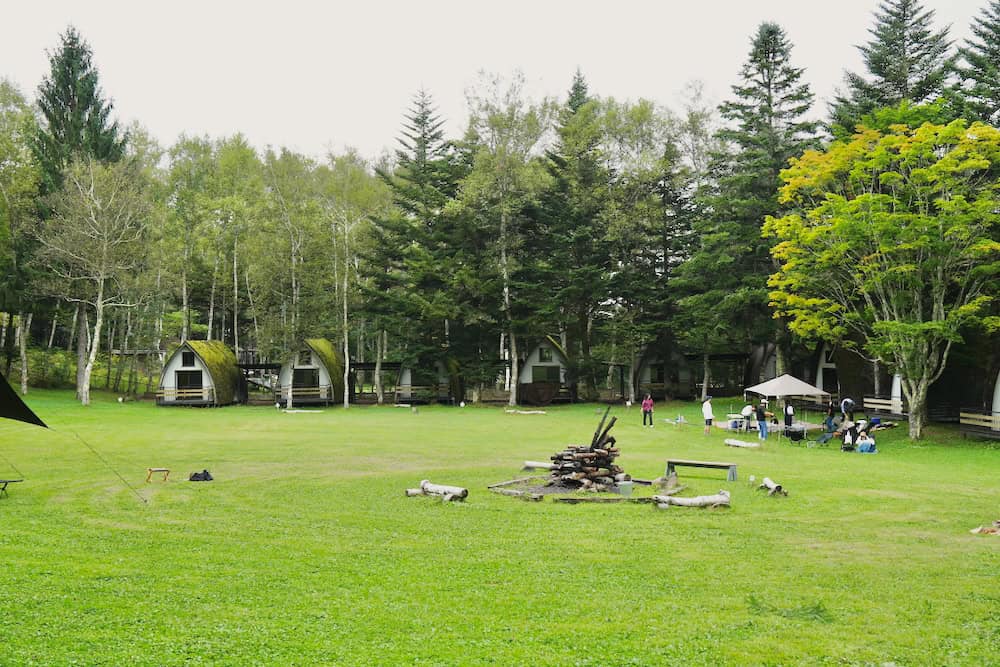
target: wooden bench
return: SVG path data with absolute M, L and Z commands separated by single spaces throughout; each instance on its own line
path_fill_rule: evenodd
M 727 481 L 737 481 L 737 466 L 735 463 L 713 462 L 698 461 L 692 460 L 668 459 L 667 462 L 664 476 L 668 477 L 675 472 L 675 467 L 693 467 L 723 469 L 728 469 Z
M 8 495 L 7 488 L 8 484 L 22 482 L 24 479 L 0 479 L 0 496 Z
M 163 473 L 162 481 L 167 481 L 170 472 L 170 468 L 147 468 L 147 474 L 146 481 L 147 483 L 151 481 L 151 476 L 155 473 Z

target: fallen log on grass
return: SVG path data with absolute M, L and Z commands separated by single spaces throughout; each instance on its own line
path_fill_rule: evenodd
M 522 469 L 527 470 L 541 469 L 546 470 L 554 470 L 559 468 L 559 465 L 555 463 L 526 460 Z
M 459 500 L 464 500 L 468 495 L 468 489 L 461 487 L 436 484 L 432 483 L 427 480 L 422 480 L 420 484 L 420 488 L 425 495 L 431 495 L 440 496 L 444 501 Z
M 668 502 L 666 498 L 673 496 L 685 490 L 687 487 L 683 485 L 664 490 L 659 494 L 652 496 L 653 499 L 657 502 Z M 656 500 L 658 499 L 664 499 L 662 500 Z
M 601 504 L 626 502 L 626 498 L 622 497 L 599 497 L 595 496 L 587 497 L 575 497 L 568 496 L 564 497 L 558 497 L 554 498 L 554 502 L 569 504 L 594 503 Z
M 658 502 L 656 506 L 660 509 L 668 509 L 671 505 L 690 507 L 730 507 L 730 495 L 728 491 L 724 490 L 720 490 L 718 494 L 707 496 L 699 496 L 691 498 L 680 498 L 672 496 L 656 496 L 657 500 L 663 502 Z
M 405 494 L 407 497 L 411 497 L 425 495 L 423 489 L 419 488 L 409 488 L 405 490 Z
M 781 484 L 778 484 L 766 476 L 758 488 L 768 490 L 768 496 L 779 494 L 787 496 L 788 492 L 783 488 Z
M 517 497 L 527 500 L 534 501 L 540 501 L 543 499 L 543 495 L 538 493 L 530 492 L 522 490 L 492 487 L 488 487 L 490 491 L 503 495 Z
M 487 488 L 491 489 L 504 487 L 542 479 L 549 479 L 549 475 L 534 475 L 505 481 L 489 485 Z
M 728 438 L 723 441 L 727 446 L 743 448 L 759 448 L 761 443 L 755 443 L 743 441 L 736 439 Z

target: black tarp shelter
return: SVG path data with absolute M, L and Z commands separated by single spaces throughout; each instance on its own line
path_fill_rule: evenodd
M 20 397 L 9 384 L 4 376 L 0 373 L 0 417 L 19 421 L 47 428 L 47 426 L 23 401 Z

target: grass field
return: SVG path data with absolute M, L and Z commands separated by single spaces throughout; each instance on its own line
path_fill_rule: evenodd
M 648 505 L 568 505 L 524 502 L 485 491 L 488 484 L 518 476 L 523 459 L 544 459 L 567 443 L 588 441 L 599 417 L 596 405 L 549 408 L 546 415 L 508 415 L 500 408 L 331 408 L 319 414 L 284 414 L 272 408 L 169 409 L 97 395 L 95 405 L 82 409 L 67 392 L 35 391 L 27 401 L 53 428 L 47 431 L 10 422 L 0 424 L 0 477 L 25 475 L 0 502 L 0 664 L 547 665 L 851 664 L 974 665 L 1000 664 L 1000 537 L 970 535 L 970 529 L 1000 517 L 1000 448 L 931 427 L 927 441 L 910 445 L 902 428 L 880 437 L 878 455 L 849 454 L 770 441 L 762 451 L 725 448 L 722 431 L 705 438 L 699 425 L 672 426 L 661 420 L 681 413 L 696 423 L 699 405 L 673 404 L 658 408 L 656 429 L 642 429 L 637 409 L 614 408 L 621 466 L 640 479 L 661 475 L 666 457 L 736 461 L 741 479 L 730 484 L 722 471 L 680 469 L 691 496 L 731 490 L 731 510 L 653 509 Z M 465 504 L 404 497 L 403 490 L 426 479 L 470 488 Z M 748 485 L 748 475 L 772 477 L 788 486 L 789 498 L 769 498 Z M 172 468 L 169 482 L 143 483 L 148 465 Z M 74 433 L 85 440 L 147 500 L 143 504 Z M 217 481 L 202 484 L 185 482 L 188 472 L 209 468 Z

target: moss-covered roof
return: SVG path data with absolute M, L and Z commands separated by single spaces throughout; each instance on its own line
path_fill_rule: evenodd
M 186 345 L 199 357 L 211 375 L 215 389 L 216 403 L 223 405 L 233 403 L 239 382 L 240 372 L 234 352 L 222 341 L 188 340 L 180 349 Z
M 326 338 L 309 338 L 304 341 L 315 353 L 330 375 L 334 402 L 342 402 L 344 395 L 344 368 L 342 360 L 333 344 Z

